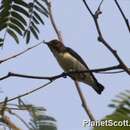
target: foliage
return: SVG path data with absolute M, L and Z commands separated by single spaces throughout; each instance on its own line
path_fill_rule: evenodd
M 35 106 L 31 104 L 26 104 L 22 101 L 24 100 L 19 99 L 18 102 L 18 104 L 13 104 L 11 105 L 16 107 L 10 108 L 10 106 L 11 104 L 6 106 L 7 109 L 6 110 L 4 109 L 4 114 L 0 115 L 1 116 L 0 121 L 0 128 L 1 130 L 4 129 L 6 130 L 11 129 L 16 130 L 15 127 L 11 127 L 15 125 L 15 126 L 19 128 L 19 126 L 17 126 L 17 123 L 13 124 L 13 125 L 9 125 L 13 123 L 10 123 L 4 120 L 3 116 L 5 116 L 5 111 L 6 111 L 6 115 L 8 112 L 8 115 L 9 119 L 12 115 L 16 117 L 16 123 L 17 121 L 18 120 L 22 122 L 20 123 L 23 123 L 26 127 L 29 130 L 57 130 L 57 126 L 56 123 L 57 121 L 52 117 L 46 114 L 46 109 L 44 107 L 36 106 Z M 17 112 L 13 110 L 19 110 L 26 114 L 29 113 L 29 117 L 30 117 L 29 121 L 21 116 L 19 115 L 21 114 L 15 113 Z M 3 109 L 2 107 L 1 114 L 3 110 Z M 10 118 L 9 120 L 11 120 Z
M 113 113 L 105 117 L 103 120 L 108 120 L 119 121 L 123 121 L 125 120 L 129 122 L 130 125 L 130 91 L 128 90 L 126 90 L 126 91 L 119 94 L 116 99 L 112 100 L 114 102 L 108 106 L 111 107 L 115 109 Z M 112 126 L 114 127 L 102 126 L 104 127 L 96 127 L 92 130 L 123 130 L 121 129 L 125 130 L 129 130 L 129 127 L 127 126 L 122 127 L 120 126 L 116 127 Z
M 31 128 L 30 130 L 57 130 L 56 121 L 54 118 L 45 114 L 45 109 L 42 107 L 38 107 L 32 106 L 31 109 L 30 114 L 32 118 L 29 124 L 30 124 Z
M 33 34 L 33 35 L 37 40 L 39 37 L 38 35 L 39 31 L 38 24 L 43 24 L 44 26 L 44 20 L 43 22 L 42 16 L 44 16 L 48 17 L 48 12 L 46 8 L 47 4 L 47 0 L 34 0 L 30 2 L 25 0 L 2 0 L 0 4 L 0 31 L 4 31 L 4 35 L 3 38 L 0 38 L 0 45 L 2 46 L 4 43 L 5 37 L 6 39 L 6 34 L 8 34 L 18 43 L 19 43 L 19 39 L 18 35 L 26 38 L 26 43 L 29 43 L 30 39 L 30 35 Z

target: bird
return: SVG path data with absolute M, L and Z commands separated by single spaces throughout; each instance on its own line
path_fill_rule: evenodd
M 81 57 L 80 55 L 75 52 L 75 51 L 70 48 L 66 46 L 60 41 L 56 39 L 50 41 L 49 42 L 45 42 L 44 40 L 44 42 L 49 48 L 53 54 L 59 64 L 64 71 L 64 72 L 68 73 L 68 74 L 72 79 L 86 84 L 93 88 L 98 94 L 101 94 L 104 89 L 104 86 L 98 82 L 94 75 L 90 70 L 86 63 L 85 62 Z M 85 73 L 80 73 L 81 71 L 88 71 Z M 77 73 L 72 73 L 70 72 L 75 72 L 76 71 Z M 79 71 L 80 71 L 79 74 L 78 71 Z

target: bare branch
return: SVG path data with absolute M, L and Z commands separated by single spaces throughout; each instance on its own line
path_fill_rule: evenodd
M 50 82 L 52 81 L 48 82 L 45 84 L 37 88 L 32 90 L 25 93 L 12 98 L 8 99 L 7 102 L 8 102 L 18 99 L 22 97 L 24 97 L 33 93 L 45 87 L 51 83 L 53 82 Z M 3 104 L 5 102 L 0 102 L 0 104 Z
M 117 53 L 117 51 L 112 48 L 107 42 L 104 38 L 100 29 L 100 27 L 98 22 L 98 18 L 99 12 L 98 14 L 96 10 L 95 14 L 93 14 L 90 8 L 85 0 L 82 0 L 86 8 L 89 12 L 93 19 L 97 30 L 99 36 L 98 37 L 98 41 L 102 43 L 113 55 L 117 60 L 119 62 L 120 66 L 126 73 L 130 75 L 130 73 L 129 69 L 122 60 Z
M 86 73 L 95 72 L 93 73 L 107 74 L 118 73 L 125 72 L 117 69 L 121 69 L 122 68 L 118 65 L 114 66 L 103 68 L 95 69 L 80 71 L 76 71 L 66 72 L 68 73 L 64 72 L 63 73 L 53 76 L 35 76 L 22 74 L 14 73 L 10 72 L 6 75 L 0 78 L 0 82 L 2 80 L 4 80 L 10 77 L 17 77 L 24 78 L 39 79 L 52 81 L 55 80 L 59 78 L 65 78 L 71 74 L 80 73 Z M 119 70 L 115 72 L 105 72 L 107 71 L 111 71 L 112 70 Z
M 94 15 L 90 8 L 89 7 L 85 0 L 83 0 L 83 2 L 85 6 L 91 15 L 92 17 Z
M 86 113 L 89 117 L 90 120 L 92 121 L 96 121 L 92 113 L 89 108 L 89 106 L 88 106 L 84 95 L 83 94 L 77 81 L 74 81 L 75 85 L 81 100 L 82 104 L 83 107 Z
M 121 7 L 120 6 L 120 5 L 117 0 L 114 0 L 114 1 L 120 12 L 125 22 L 129 32 L 130 34 L 130 25 L 129 21 L 126 17 Z
M 49 80 L 49 82 L 37 88 L 32 90 L 25 93 L 9 99 L 6 101 L 9 102 L 20 98 L 31 94 L 45 87 L 51 83 L 55 80 L 62 77 L 65 78 L 68 76 L 70 75 L 68 74 L 78 73 L 82 73 L 91 72 L 89 71 L 94 72 L 98 72 L 99 70 L 99 72 L 107 70 L 111 70 L 114 69 L 112 70 L 116 69 L 120 69 L 119 65 L 110 67 L 107 68 L 95 69 L 88 71 L 89 70 L 85 71 L 76 71 L 78 72 L 74 71 L 76 72 L 62 73 L 60 74 L 55 76 L 47 77 L 32 76 L 19 74 L 11 73 L 9 73 L 6 77 L 5 75 L 2 79 L 1 77 L 0 80 L 2 80 L 12 76 L 20 77 L 25 78 L 41 79 L 43 79 Z M 1 104 L 5 103 L 3 102 L 5 101 L 1 102 L 0 103 Z
M 42 79 L 52 81 L 59 78 L 67 76 L 68 75 L 64 73 L 54 76 L 49 76 L 51 77 L 47 76 L 49 77 L 38 76 L 34 76 L 28 75 L 20 74 L 9 72 L 7 75 L 1 78 L 0 79 L 1 80 L 8 79 L 6 78 L 13 77 L 18 77 L 25 78 L 38 79 Z
M 101 0 L 101 1 L 95 13 L 95 16 L 97 16 L 97 19 L 99 15 L 102 14 L 101 9 L 102 3 L 103 5 L 104 0 Z
M 100 10 L 101 7 L 104 1 L 105 0 L 101 0 L 100 4 L 99 5 L 97 10 Z
M 11 56 L 2 60 L 0 60 L 0 64 L 7 61 L 17 57 L 25 53 L 38 46 L 44 42 L 42 40 L 41 42 L 25 50 L 20 52 L 17 54 Z
M 91 72 L 100 73 L 102 74 L 104 71 L 108 71 L 121 69 L 119 65 L 115 65 L 117 66 L 113 66 L 104 68 L 95 69 L 80 71 L 75 71 L 67 72 L 69 73 L 64 72 L 58 75 L 52 76 L 47 76 L 45 77 L 41 76 L 37 76 L 27 75 L 15 73 L 10 72 L 6 75 L 0 78 L 0 80 L 2 80 L 6 79 L 10 77 L 19 77 L 24 78 L 39 79 L 43 79 L 52 81 L 56 79 L 61 78 L 61 77 L 66 78 L 66 76 L 69 76 L 70 74 L 79 73 L 87 73 Z M 119 71 L 120 73 L 124 71 Z
M 45 84 L 39 87 L 37 87 L 37 88 L 32 90 L 25 93 L 12 98 L 8 99 L 7 102 L 8 102 L 21 98 L 29 95 L 47 86 L 51 83 L 53 82 L 50 81 Z M 3 104 L 5 102 L 0 102 L 0 104 Z
M 126 72 L 123 70 L 117 70 L 119 71 L 114 71 L 106 72 L 104 71 L 105 72 L 100 72 L 100 74 L 116 74 Z
M 52 13 L 51 6 L 51 2 L 49 0 L 48 5 L 48 7 L 50 19 L 50 21 L 56 33 L 59 40 L 60 41 L 63 43 L 63 40 L 60 32 L 57 27 L 54 19 Z

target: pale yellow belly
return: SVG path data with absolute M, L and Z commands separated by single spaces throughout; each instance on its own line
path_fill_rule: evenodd
M 63 55 L 63 54 L 58 55 L 57 57 L 57 61 L 58 61 L 60 65 L 63 69 L 65 72 L 76 71 L 80 71 L 87 70 L 87 68 L 83 65 L 76 59 L 67 53 Z M 79 73 L 75 74 L 71 74 L 72 78 L 73 78 L 79 81 L 86 83 L 90 85 L 93 85 L 94 83 L 94 81 L 92 77 L 89 73 Z

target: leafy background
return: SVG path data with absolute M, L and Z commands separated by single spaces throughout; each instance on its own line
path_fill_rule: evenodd
M 39 30 L 38 25 L 40 24 L 44 25 L 44 22 L 42 16 L 47 17 L 48 17 L 48 13 L 46 5 L 47 5 L 47 1 L 45 0 L 34 0 L 31 2 L 26 1 L 22 0 L 3 0 L 1 1 L 0 12 L 0 31 L 2 31 L 4 32 L 4 36 L 0 38 L 0 41 L 1 47 L 4 43 L 4 39 L 6 38 L 7 32 L 18 44 L 19 42 L 19 36 L 20 36 L 26 39 L 26 43 L 29 43 L 31 35 L 33 35 L 36 39 L 40 39 L 39 38 L 38 34 L 40 33 Z

